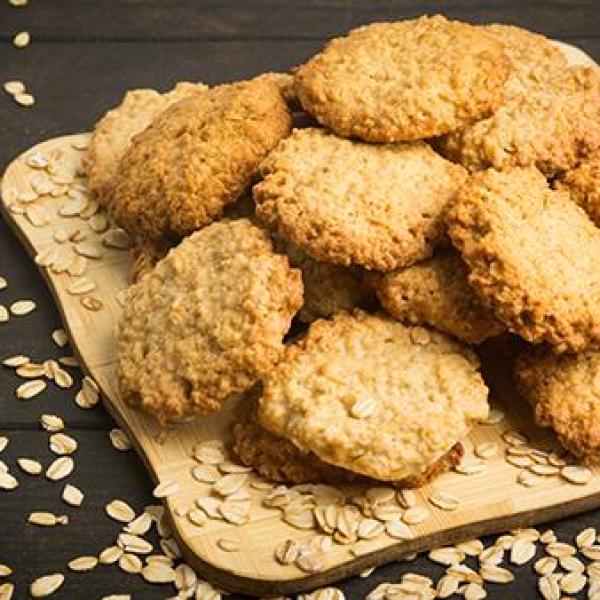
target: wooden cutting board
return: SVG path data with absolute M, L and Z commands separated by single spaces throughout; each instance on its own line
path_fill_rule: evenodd
M 537 476 L 537 486 L 527 487 L 516 481 L 524 469 L 505 461 L 507 430 L 525 433 L 531 446 L 548 452 L 560 450 L 552 434 L 534 427 L 528 408 L 512 391 L 505 376 L 494 392 L 493 405 L 505 413 L 498 423 L 478 426 L 463 442 L 467 460 L 472 460 L 474 449 L 487 442 L 497 445 L 497 455 L 480 461 L 484 469 L 476 474 L 449 473 L 417 491 L 417 506 L 427 509 L 427 519 L 411 527 L 414 538 L 400 541 L 383 533 L 372 540 L 346 544 L 334 543 L 326 554 L 322 571 L 310 574 L 293 565 L 282 566 L 274 559 L 274 547 L 289 538 L 304 543 L 319 530 L 301 530 L 284 523 L 280 509 L 264 507 L 263 500 L 269 491 L 245 485 L 251 496 L 250 520 L 242 525 L 233 525 L 220 518 L 211 518 L 202 526 L 193 525 L 185 514 L 199 497 L 211 496 L 212 484 L 199 482 L 190 474 L 198 462 L 192 457 L 194 449 L 204 441 L 218 439 L 228 443 L 236 406 L 234 401 L 217 414 L 165 432 L 151 418 L 124 405 L 119 395 L 116 377 L 115 325 L 121 310 L 120 293 L 127 287 L 131 263 L 128 251 L 102 246 L 100 238 L 107 234 L 92 231 L 89 220 L 79 216 L 63 217 L 58 213 L 68 200 L 65 194 L 69 185 L 55 184 L 54 196 L 44 189 L 49 170 L 31 167 L 33 154 L 58 158 L 58 182 L 67 181 L 79 171 L 89 134 L 77 134 L 43 142 L 17 158 L 6 170 L 2 184 L 2 207 L 5 218 L 32 257 L 47 258 L 54 253 L 64 262 L 75 258 L 74 242 L 57 243 L 53 237 L 57 229 L 85 231 L 87 238 L 82 242 L 101 249 L 101 258 L 89 258 L 84 276 L 95 283 L 95 290 L 78 296 L 66 290 L 79 277 L 40 266 L 53 294 L 74 347 L 86 372 L 99 384 L 106 408 L 129 436 L 155 482 L 177 482 L 179 489 L 165 500 L 175 536 L 187 561 L 201 574 L 225 589 L 260 596 L 274 596 L 308 590 L 354 575 L 367 568 L 440 545 L 546 521 L 600 506 L 600 470 L 595 470 L 587 484 L 573 484 L 557 474 Z M 429 500 L 435 491 L 443 491 L 459 500 L 456 510 L 441 510 Z M 572 63 L 594 63 L 580 50 L 560 44 Z M 341 489 L 348 498 L 366 492 L 363 486 Z M 223 550 L 223 539 L 239 543 L 238 551 Z

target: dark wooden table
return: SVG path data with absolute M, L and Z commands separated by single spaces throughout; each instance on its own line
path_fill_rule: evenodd
M 266 70 L 285 70 L 303 61 L 318 49 L 326 39 L 361 23 L 439 12 L 476 23 L 494 21 L 511 22 L 577 45 L 600 60 L 600 13 L 598 0 L 396 0 L 311 0 L 158 0 L 32 0 L 26 8 L 13 8 L 4 0 L 0 5 L 0 82 L 22 79 L 37 99 L 34 108 L 22 108 L 0 91 L 0 164 L 2 168 L 17 154 L 37 142 L 58 135 L 88 130 L 101 114 L 120 99 L 125 90 L 138 87 L 165 89 L 180 80 L 201 80 L 211 84 L 250 76 Z M 0 562 L 12 566 L 17 599 L 28 597 L 28 583 L 42 574 L 63 571 L 68 579 L 55 598 L 92 600 L 108 594 L 129 592 L 137 599 L 159 599 L 174 595 L 173 587 L 147 585 L 139 576 L 127 575 L 114 566 L 102 567 L 85 574 L 67 572 L 67 561 L 82 554 L 96 554 L 113 541 L 120 527 L 104 514 L 104 505 L 113 498 L 123 498 L 138 510 L 152 501 L 150 480 L 135 454 L 116 452 L 109 443 L 108 432 L 114 423 L 101 408 L 84 412 L 73 403 L 74 391 L 58 392 L 54 386 L 36 400 L 18 401 L 13 392 L 19 381 L 8 369 L 0 368 L 0 435 L 7 435 L 11 441 L 1 457 L 19 477 L 19 489 L 0 493 Z M 9 287 L 0 293 L 0 303 L 7 305 L 19 298 L 34 298 L 39 308 L 33 313 L 0 326 L 0 358 L 20 352 L 41 360 L 63 353 L 50 340 L 51 331 L 60 326 L 58 314 L 40 276 L 4 223 L 0 222 L 0 274 L 8 279 Z M 28 456 L 48 464 L 52 456 L 48 448 L 48 434 L 40 429 L 37 418 L 44 412 L 60 414 L 67 424 L 67 432 L 80 441 L 72 482 L 87 494 L 82 508 L 70 508 L 60 501 L 62 485 L 19 472 L 15 459 Z M 423 558 L 381 568 L 368 578 L 342 583 L 347 599 L 360 599 L 382 581 L 396 581 L 408 570 L 438 577 L 442 570 Z M 517 570 L 517 580 L 509 586 L 487 585 L 489 598 L 536 598 L 535 578 L 530 564 Z M 70 515 L 69 526 L 40 529 L 26 523 L 27 514 L 35 509 Z M 596 512 L 550 525 L 565 542 L 585 526 L 598 524 Z M 11 45 L 12 36 L 23 29 L 32 32 L 32 45 L 19 51 Z

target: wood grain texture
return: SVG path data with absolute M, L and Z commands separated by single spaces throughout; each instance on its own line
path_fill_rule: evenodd
M 127 252 L 110 250 L 101 260 L 93 262 L 86 275 L 96 282 L 104 307 L 100 312 L 89 312 L 65 290 L 70 281 L 66 275 L 45 274 L 75 347 L 86 369 L 101 386 L 108 410 L 130 434 L 154 481 L 177 480 L 181 489 L 165 502 L 172 516 L 174 530 L 189 563 L 199 571 L 225 588 L 252 594 L 272 595 L 302 591 L 353 575 L 365 568 L 393 560 L 403 555 L 441 544 L 561 517 L 600 506 L 600 472 L 585 486 L 571 485 L 557 478 L 548 478 L 538 487 L 526 489 L 516 483 L 517 469 L 505 462 L 501 456 L 491 459 L 485 472 L 476 476 L 468 477 L 454 473 L 443 476 L 434 483 L 419 490 L 419 502 L 430 509 L 431 518 L 415 528 L 416 539 L 400 542 L 384 536 L 370 542 L 365 555 L 355 559 L 345 546 L 336 545 L 328 555 L 326 571 L 310 577 L 292 566 L 282 567 L 273 560 L 273 549 L 277 541 L 289 538 L 304 540 L 307 534 L 283 523 L 276 511 L 265 509 L 261 504 L 262 493 L 254 490 L 251 522 L 236 528 L 215 519 L 200 529 L 174 514 L 174 508 L 191 508 L 196 497 L 209 493 L 210 486 L 194 481 L 191 475 L 193 448 L 203 440 L 218 438 L 228 442 L 230 426 L 235 414 L 234 403 L 218 414 L 181 427 L 162 441 L 159 429 L 152 419 L 125 406 L 120 399 L 116 385 L 114 325 L 121 310 L 115 295 L 127 286 L 130 264 Z M 55 212 L 63 199 L 46 197 L 38 201 L 52 217 L 48 227 L 33 227 L 24 216 L 12 214 L 6 207 L 14 192 L 29 189 L 28 177 L 33 173 L 20 158 L 10 165 L 4 177 L 2 190 L 7 219 L 32 256 L 55 244 L 52 239 L 53 226 L 64 220 Z M 557 448 L 556 441 L 548 431 L 539 430 L 532 424 L 527 407 L 512 393 L 504 391 L 494 400 L 507 411 L 507 418 L 498 425 L 477 427 L 464 442 L 468 450 L 478 443 L 491 441 L 502 447 L 501 433 L 508 429 L 528 431 L 532 446 L 548 450 Z M 451 514 L 428 505 L 427 498 L 435 487 L 461 498 L 460 507 Z M 82 135 L 45 142 L 35 148 L 47 153 L 59 149 L 76 164 L 81 158 L 81 153 L 73 149 L 72 142 L 86 137 Z M 242 552 L 228 553 L 219 549 L 218 540 L 223 536 L 237 538 L 243 545 Z M 359 486 L 346 489 L 349 496 L 365 490 Z M 579 63 L 582 55 L 574 54 Z
M 84 41 L 151 40 L 158 41 L 224 39 L 320 39 L 344 33 L 351 27 L 378 20 L 394 20 L 436 13 L 476 23 L 500 21 L 519 25 L 556 37 L 568 36 L 575 30 L 582 37 L 597 37 L 600 31 L 600 15 L 594 0 L 497 0 L 482 2 L 471 0 L 425 0 L 418 2 L 407 0 L 363 0 L 356 2 L 349 0 L 237 0 L 173 0 L 166 2 L 145 0 L 43 0 L 21 10 L 11 8 L 6 1 L 0 5 L 0 39 L 6 39 L 15 31 L 12 27 L 31 29 L 38 41 Z

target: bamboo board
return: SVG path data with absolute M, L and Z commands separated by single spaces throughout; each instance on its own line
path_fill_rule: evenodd
M 274 545 L 285 539 L 304 540 L 318 532 L 295 529 L 282 521 L 279 510 L 262 506 L 262 500 L 267 492 L 251 488 L 251 519 L 238 527 L 213 518 L 201 527 L 193 526 L 180 512 L 193 508 L 195 499 L 210 493 L 211 484 L 198 483 L 190 474 L 197 462 L 192 458 L 193 447 L 205 440 L 219 439 L 227 442 L 236 407 L 234 400 L 221 412 L 164 434 L 152 419 L 128 407 L 121 401 L 116 383 L 115 325 L 120 313 L 119 293 L 127 287 L 131 263 L 128 252 L 104 247 L 102 259 L 90 260 L 85 276 L 96 284 L 96 290 L 87 295 L 102 301 L 101 310 L 91 310 L 82 306 L 81 297 L 66 292 L 74 277 L 41 268 L 61 312 L 65 327 L 84 368 L 99 384 L 106 407 L 122 428 L 126 430 L 155 482 L 178 481 L 180 490 L 165 500 L 176 538 L 187 561 L 201 574 L 223 588 L 252 595 L 271 596 L 294 593 L 319 587 L 411 553 L 470 538 L 558 518 L 600 506 L 600 470 L 594 470 L 591 480 L 586 485 L 574 485 L 557 476 L 542 477 L 538 486 L 527 488 L 517 482 L 518 468 L 505 461 L 502 433 L 512 429 L 527 433 L 531 447 L 558 452 L 558 445 L 552 434 L 533 425 L 527 408 L 511 391 L 509 386 L 501 386 L 492 402 L 506 414 L 500 423 L 478 426 L 463 443 L 468 458 L 476 445 L 486 442 L 497 444 L 500 453 L 485 461 L 485 471 L 474 475 L 448 473 L 417 491 L 418 504 L 429 509 L 429 518 L 412 528 L 415 538 L 399 541 L 383 534 L 372 540 L 349 545 L 335 543 L 326 556 L 325 568 L 317 574 L 307 574 L 293 565 L 283 566 L 274 560 Z M 77 227 L 87 232 L 87 242 L 99 237 L 81 217 L 60 217 L 57 210 L 65 201 L 65 195 L 42 195 L 28 205 L 15 199 L 31 191 L 37 172 L 26 161 L 35 151 L 49 156 L 56 152 L 62 153 L 59 162 L 72 174 L 79 170 L 88 134 L 77 134 L 43 142 L 17 158 L 6 170 L 2 184 L 2 208 L 6 219 L 33 258 L 57 245 L 52 234 L 57 227 Z M 434 489 L 449 493 L 460 499 L 459 507 L 451 512 L 440 510 L 427 501 Z M 575 48 L 561 45 L 572 62 L 591 63 L 590 58 Z M 240 541 L 241 550 L 233 552 L 222 550 L 218 543 L 223 537 Z M 35 227 L 26 214 L 18 214 L 32 205 L 42 223 Z M 355 487 L 342 489 L 349 496 L 364 493 L 364 488 Z M 59 252 L 73 252 L 69 242 L 60 245 Z

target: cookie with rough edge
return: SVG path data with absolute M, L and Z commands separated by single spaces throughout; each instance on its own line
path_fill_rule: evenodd
M 378 298 L 386 311 L 399 320 L 415 325 L 427 325 L 470 344 L 478 344 L 487 339 L 501 334 L 506 329 L 483 304 L 468 282 L 466 266 L 455 252 L 447 251 L 405 269 L 374 277 L 372 282 Z
M 489 115 L 502 103 L 504 84 L 509 74 L 509 63 L 503 52 L 503 44 L 477 27 L 456 21 L 449 21 L 440 15 L 389 23 L 376 23 L 352 30 L 348 35 L 330 41 L 322 51 L 295 71 L 295 90 L 302 106 L 322 124 L 344 137 L 357 137 L 370 142 L 393 142 L 420 139 L 445 134 Z
M 600 464 L 600 430 L 598 426 L 600 419 L 600 353 L 590 350 L 574 355 L 557 355 L 547 350 L 531 351 L 520 356 L 515 367 L 515 378 L 519 390 L 532 406 L 537 424 L 544 427 L 550 427 L 555 431 L 562 446 L 585 462 L 591 464 Z
M 574 203 L 565 192 L 551 190 L 542 174 L 534 168 L 513 168 L 503 173 L 491 169 L 472 175 L 460 191 L 447 216 L 449 234 L 469 269 L 469 282 L 500 321 L 511 331 L 534 343 L 549 342 L 557 352 L 569 351 L 576 352 L 600 341 L 600 270 L 597 265 L 600 254 L 600 232 L 581 208 Z
M 303 452 L 311 451 L 325 462 L 375 479 L 395 481 L 422 476 L 464 436 L 476 422 L 484 420 L 488 413 L 488 391 L 478 370 L 478 360 L 467 347 L 439 333 L 418 327 L 407 327 L 387 317 L 358 313 L 339 313 L 330 320 L 321 319 L 311 324 L 306 336 L 297 343 L 286 347 L 285 356 L 264 380 L 264 389 L 259 401 L 258 422 L 274 434 L 288 439 Z
M 585 67 L 574 67 L 555 71 L 537 81 L 529 84 L 525 92 L 513 95 L 491 116 L 442 139 L 435 144 L 445 156 L 463 165 L 471 171 L 476 171 L 491 167 L 502 170 L 517 166 L 527 167 L 534 166 L 548 176 L 570 169 L 600 148 L 600 74 L 597 68 Z
M 217 410 L 226 398 L 249 388 L 259 379 L 267 375 L 283 354 L 283 338 L 289 327 L 293 316 L 302 304 L 301 272 L 290 267 L 287 258 L 273 252 L 271 243 L 265 232 L 243 219 L 218 222 L 188 237 L 127 291 L 118 328 L 118 360 L 120 389 L 123 397 L 129 403 L 155 415 L 161 424 Z
M 353 265 L 383 271 L 398 268 L 430 256 L 444 236 L 443 212 L 466 177 L 466 171 L 441 157 L 423 141 L 400 144 L 375 145 L 340 138 L 322 129 L 308 128 L 296 130 L 273 151 L 260 166 L 265 179 L 253 187 L 257 216 L 278 236 L 288 240 L 315 260 L 345 266 Z
M 236 201 L 256 176 L 259 164 L 269 152 L 291 130 L 291 114 L 280 92 L 279 86 L 269 79 L 259 78 L 253 80 L 221 85 L 173 104 L 157 116 L 149 127 L 136 137 L 122 159 L 108 197 L 108 208 L 115 221 L 126 230 L 148 239 L 180 238 L 220 218 L 225 206 Z
M 563 174 L 554 184 L 557 189 L 567 191 L 573 201 L 582 207 L 597 226 L 600 226 L 600 154 L 597 154 L 593 157 L 584 161 L 575 168 Z
M 151 89 L 140 89 L 128 91 L 119 105 L 106 113 L 95 126 L 90 141 L 89 148 L 84 159 L 84 165 L 88 178 L 88 187 L 96 199 L 104 205 L 105 194 L 117 171 L 118 165 L 130 144 L 133 137 L 145 129 L 160 112 L 170 105 L 192 94 L 201 93 L 208 89 L 206 85 L 180 82 L 169 92 L 162 94 Z
M 365 483 L 373 483 L 373 480 L 344 469 L 330 465 L 322 461 L 312 452 L 302 452 L 290 441 L 272 434 L 256 422 L 255 413 L 251 412 L 242 418 L 233 428 L 234 452 L 244 465 L 252 467 L 259 473 L 271 481 L 290 484 L 313 483 L 338 484 Z M 402 481 L 391 483 L 397 487 L 421 487 L 436 477 L 450 470 L 459 463 L 463 453 L 462 445 L 458 442 L 422 476 L 408 478 Z

